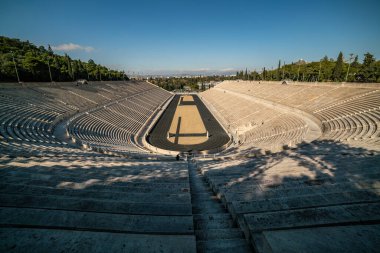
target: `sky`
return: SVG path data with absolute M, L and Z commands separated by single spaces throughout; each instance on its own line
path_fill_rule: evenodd
M 346 56 L 350 53 L 358 54 L 361 60 L 364 53 L 369 52 L 380 58 L 380 0 L 374 0 L 267 0 L 218 0 L 143 0 L 125 1 L 35 0 L 0 0 L 0 35 L 29 41 L 38 46 L 50 44 L 57 54 L 67 53 L 73 58 L 78 58 L 85 61 L 92 59 L 96 62 L 114 69 L 124 70 L 128 73 L 155 74 L 197 72 L 201 73 L 226 72 L 243 69 L 256 70 L 276 68 L 279 60 L 288 63 L 303 59 L 307 61 L 317 61 L 326 55 L 330 58 L 336 58 L 341 50 Z

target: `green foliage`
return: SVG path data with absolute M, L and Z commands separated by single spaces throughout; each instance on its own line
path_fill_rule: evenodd
M 164 77 L 151 79 L 150 81 L 155 84 L 167 90 L 171 91 L 176 90 L 180 90 L 184 89 L 185 86 L 190 87 L 192 91 L 200 90 L 204 90 L 209 88 L 208 86 L 211 81 L 217 81 L 217 82 L 229 79 L 235 79 L 235 77 L 227 76 L 199 76 L 195 77 Z M 242 72 L 238 74 L 244 76 L 243 70 Z
M 307 63 L 301 60 L 295 63 L 281 65 L 280 61 L 277 69 L 273 70 L 267 70 L 264 68 L 260 75 L 257 71 L 250 72 L 247 79 L 243 73 L 243 71 L 238 71 L 235 79 L 250 80 L 258 80 L 276 81 L 286 79 L 296 81 L 313 82 L 318 81 L 322 82 L 331 81 L 335 81 L 339 82 L 344 80 L 348 70 L 349 62 L 343 62 L 343 54 L 340 52 L 336 61 L 326 56 L 321 59 L 320 61 Z M 362 65 L 359 61 L 358 56 L 355 57 L 350 66 L 347 82 L 380 82 L 380 61 L 377 61 L 372 54 L 366 52 Z
M 365 80 L 369 82 L 374 82 L 379 81 L 380 77 L 380 63 L 376 61 L 373 55 L 369 53 L 365 53 L 364 56 L 363 64 L 359 71 L 359 79 L 361 79 Z
M 365 57 L 363 61 L 363 65 L 364 67 L 368 67 L 372 65 L 374 62 L 375 64 L 375 59 L 373 55 L 367 52 L 368 53 L 364 54 Z
M 349 62 L 345 63 L 343 60 L 343 54 L 339 53 L 337 60 L 324 56 L 320 61 L 308 63 L 302 60 L 294 63 L 281 65 L 280 61 L 277 69 L 268 70 L 264 67 L 260 74 L 257 70 L 250 72 L 246 70 L 237 71 L 235 76 L 219 76 L 179 77 L 157 78 L 152 80 L 153 83 L 169 91 L 182 89 L 186 86 L 190 87 L 194 90 L 198 90 L 198 84 L 200 84 L 200 90 L 208 89 L 207 84 L 211 81 L 236 80 L 254 80 L 258 81 L 263 80 L 269 81 L 286 80 L 309 82 L 314 82 L 318 81 L 322 82 L 343 81 L 348 72 Z M 355 57 L 350 66 L 347 82 L 380 82 L 380 61 L 376 61 L 373 55 L 368 53 L 364 55 L 363 65 L 360 63 L 358 57 Z
M 17 82 L 17 78 L 15 68 L 16 65 L 21 81 L 26 82 L 30 81 L 39 82 L 50 81 L 49 68 L 48 64 L 49 64 L 53 81 L 72 81 L 77 79 L 100 80 L 100 72 L 102 80 L 123 80 L 128 78 L 123 71 L 112 70 L 100 65 L 97 65 L 93 60 L 89 60 L 88 63 L 82 62 L 79 60 L 73 60 L 66 54 L 62 56 L 56 54 L 55 55 L 49 44 L 47 50 L 42 46 L 38 47 L 32 44 L 28 41 L 21 41 L 18 39 L 13 39 L 2 36 L 0 36 L 0 82 Z M 13 64 L 12 53 L 13 53 L 15 59 L 15 64 Z
M 342 81 L 342 77 L 343 63 L 343 54 L 341 51 L 338 56 L 336 64 L 334 68 L 332 77 L 334 81 Z

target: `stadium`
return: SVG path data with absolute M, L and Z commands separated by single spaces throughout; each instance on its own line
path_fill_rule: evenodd
M 107 81 L 36 83 L 3 83 L 0 87 L 0 160 L 1 172 L 0 195 L 0 251 L 5 252 L 300 252 L 378 252 L 380 243 L 380 85 L 376 83 L 340 83 L 225 80 L 202 92 L 170 92 L 144 80 Z

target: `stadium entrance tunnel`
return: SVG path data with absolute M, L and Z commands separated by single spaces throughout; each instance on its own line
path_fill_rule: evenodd
M 227 147 L 230 142 L 230 137 L 197 95 L 175 95 L 173 99 L 147 136 L 147 141 L 153 146 L 161 150 L 166 151 L 190 152 L 197 153 L 209 153 L 220 151 Z

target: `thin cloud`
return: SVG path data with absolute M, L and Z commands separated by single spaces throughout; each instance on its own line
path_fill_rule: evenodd
M 88 52 L 90 52 L 94 50 L 94 48 L 90 46 L 84 46 L 72 43 L 67 43 L 69 44 L 63 44 L 56 46 L 52 46 L 53 51 L 54 50 L 61 51 L 67 51 L 82 50 Z
M 220 72 L 227 72 L 232 71 L 236 71 L 236 69 L 232 68 L 223 68 L 225 69 L 221 69 Z

